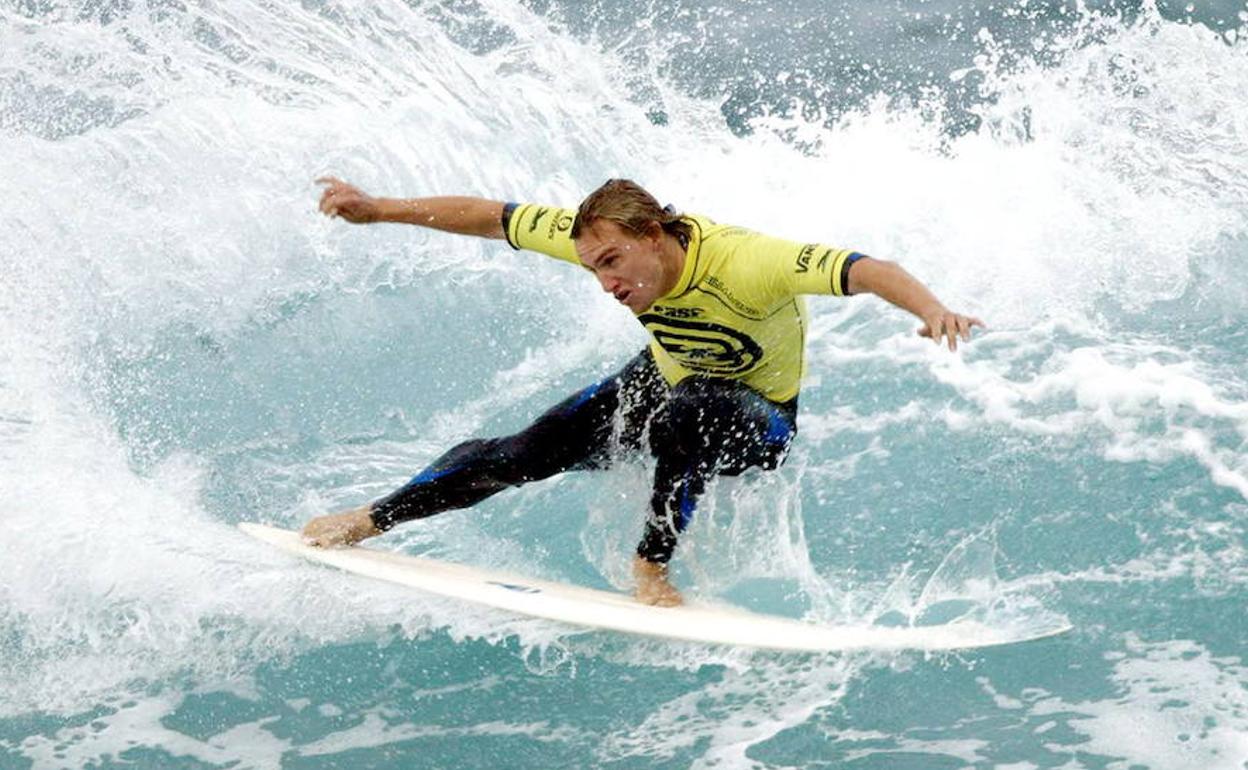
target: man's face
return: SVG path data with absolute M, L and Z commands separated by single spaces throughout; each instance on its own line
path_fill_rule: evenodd
M 635 314 L 639 314 L 651 306 L 662 294 L 661 232 L 656 225 L 654 234 L 639 237 L 612 221 L 598 219 L 574 241 L 581 263 L 596 276 L 603 290 L 611 294 Z

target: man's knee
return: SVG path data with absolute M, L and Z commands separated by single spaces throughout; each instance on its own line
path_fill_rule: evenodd
M 582 432 L 561 430 L 558 426 L 544 425 L 532 426 L 516 434 L 491 440 L 494 472 L 512 484 L 519 484 L 542 479 L 570 470 L 597 467 L 602 463 L 607 448 L 605 439 L 597 433 L 586 435 Z

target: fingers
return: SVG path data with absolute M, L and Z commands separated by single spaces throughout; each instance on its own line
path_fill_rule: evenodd
M 964 342 L 970 342 L 973 327 L 978 326 L 982 328 L 986 328 L 984 323 L 980 319 L 953 313 L 945 313 L 925 320 L 925 327 L 918 330 L 919 336 L 931 338 L 937 345 L 944 341 L 950 351 L 956 351 L 959 339 Z
M 319 203 L 319 210 L 324 214 L 328 216 L 334 216 L 337 212 L 333 199 L 333 193 L 332 189 L 326 189 L 322 194 Z
M 941 340 L 946 337 L 951 350 L 956 349 L 955 335 L 957 331 L 956 326 L 951 320 L 953 314 L 945 314 L 928 320 L 925 327 L 919 330 L 919 335 L 933 340 L 936 344 L 940 344 Z
M 986 328 L 983 322 L 976 318 L 958 315 L 956 316 L 959 335 L 963 341 L 969 342 L 971 338 L 971 331 L 972 327 L 978 326 L 982 328 Z
M 940 344 L 943 338 L 950 351 L 956 351 L 958 333 L 957 318 L 954 314 L 946 314 L 939 317 L 929 324 L 930 330 L 930 336 L 936 344 Z
M 343 216 L 344 209 L 350 215 L 352 205 L 359 200 L 359 192 L 349 186 L 327 188 L 322 195 L 319 205 L 320 211 L 329 217 Z M 349 219 L 349 215 L 343 217 Z
M 340 180 L 332 177 L 321 177 L 316 180 L 316 183 L 326 185 L 325 189 L 322 191 L 319 202 L 319 209 L 324 215 L 332 216 L 336 214 L 336 209 L 333 205 L 334 194 L 342 183 Z
M 353 186 L 335 177 L 329 176 L 324 176 L 316 179 L 314 183 L 326 186 L 322 192 L 319 203 L 319 210 L 324 214 L 331 217 L 339 215 L 340 208 L 345 198 L 356 191 Z
M 322 196 L 319 206 L 322 213 L 331 217 L 338 216 L 345 197 L 344 193 L 331 190 L 327 190 Z
M 947 338 L 950 351 L 956 351 L 959 339 L 964 342 L 970 341 L 970 319 L 964 316 L 958 315 L 953 315 L 947 327 Z

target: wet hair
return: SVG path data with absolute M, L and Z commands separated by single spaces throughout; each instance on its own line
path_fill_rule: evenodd
M 692 232 L 692 225 L 671 207 L 662 207 L 652 195 L 635 182 L 627 179 L 609 179 L 601 186 L 589 194 L 580 204 L 570 232 L 571 238 L 577 239 L 598 220 L 609 220 L 637 236 L 646 235 L 652 223 L 658 223 L 664 232 L 677 238 L 683 244 L 688 243 Z

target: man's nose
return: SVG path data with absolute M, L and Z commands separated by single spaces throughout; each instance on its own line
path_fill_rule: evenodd
M 612 276 L 600 273 L 599 272 L 596 276 L 604 292 L 614 294 L 618 283 L 618 279 Z

